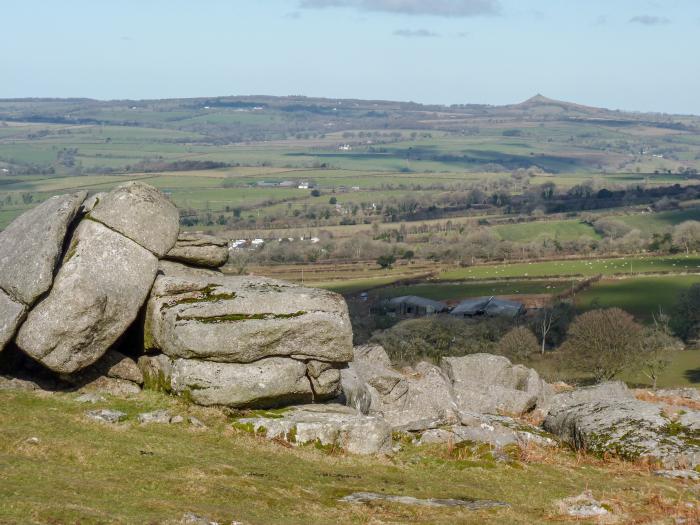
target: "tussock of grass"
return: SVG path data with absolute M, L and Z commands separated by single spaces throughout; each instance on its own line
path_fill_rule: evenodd
M 663 518 L 689 516 L 688 504 L 698 506 L 698 494 L 689 492 L 685 482 L 656 478 L 639 465 L 614 460 L 609 462 L 564 450 L 513 449 L 504 456 L 480 445 L 416 447 L 404 441 L 402 450 L 391 458 L 355 457 L 336 450 L 331 454 L 314 446 L 290 448 L 233 428 L 231 418 L 219 410 L 199 408 L 156 392 L 146 392 L 131 400 L 112 399 L 89 407 L 75 402 L 75 394 L 42 394 L 0 391 L 0 523 L 123 523 L 127 524 L 162 523 L 192 512 L 226 524 L 234 520 L 247 524 L 350 524 L 354 523 L 489 524 L 528 524 L 545 522 L 552 513 L 553 501 L 592 489 L 595 497 L 610 504 L 625 515 L 624 524 L 666 513 Z M 512 508 L 474 512 L 457 509 L 414 508 L 392 504 L 350 505 L 337 501 L 348 493 L 366 491 L 418 497 L 496 499 L 510 504 Z M 206 422 L 207 430 L 187 425 L 138 425 L 137 413 L 165 408 L 174 414 L 193 415 Z M 128 421 L 115 425 L 101 424 L 84 418 L 85 410 L 110 407 L 127 413 Z M 29 437 L 38 437 L 39 443 L 27 442 Z

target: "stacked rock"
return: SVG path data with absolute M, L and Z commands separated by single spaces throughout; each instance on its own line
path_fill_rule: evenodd
M 236 407 L 275 406 L 333 398 L 340 393 L 340 368 L 352 359 L 352 332 L 346 304 L 340 295 L 268 279 L 225 275 L 216 269 L 228 262 L 228 244 L 224 239 L 198 234 L 179 234 L 178 210 L 165 196 L 149 185 L 133 182 L 87 198 L 85 193 L 53 197 L 20 217 L 0 234 L 0 351 L 12 343 L 61 382 L 78 387 L 89 385 L 122 393 L 133 393 L 144 383 L 190 396 L 195 403 Z M 6 351 L 0 355 L 0 364 L 10 361 Z M 140 359 L 140 364 L 116 350 Z
M 144 345 L 147 352 L 158 352 L 162 354 L 142 358 L 139 362 L 148 383 L 186 395 L 198 404 L 238 407 L 269 407 L 322 400 L 336 397 L 340 392 L 340 368 L 353 358 L 352 331 L 346 304 L 341 296 L 321 290 L 304 288 L 289 283 L 256 277 L 228 276 L 216 271 L 197 269 L 164 260 L 147 305 L 144 329 Z M 185 262 L 201 261 L 203 255 L 190 244 L 191 260 L 178 251 L 178 260 Z

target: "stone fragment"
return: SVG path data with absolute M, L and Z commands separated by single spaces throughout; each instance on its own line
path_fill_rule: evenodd
M 96 421 L 114 424 L 123 421 L 127 418 L 127 414 L 123 412 L 115 410 L 107 409 L 101 409 L 97 410 L 86 411 L 86 415 L 87 417 Z
M 217 268 L 225 265 L 229 257 L 228 240 L 208 235 L 188 233 L 180 233 L 174 247 L 167 253 L 166 258 L 172 260 L 195 266 Z

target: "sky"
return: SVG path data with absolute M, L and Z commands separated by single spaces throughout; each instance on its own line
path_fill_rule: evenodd
M 101 99 L 134 99 L 242 95 L 300 95 L 336 98 L 382 99 L 445 104 L 486 103 L 500 105 L 520 102 L 538 93 L 548 97 L 612 109 L 700 114 L 700 1 L 694 0 L 113 0 L 0 0 L 0 98 L 35 97 L 87 97 Z

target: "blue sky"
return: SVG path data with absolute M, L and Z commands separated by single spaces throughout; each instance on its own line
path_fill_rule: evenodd
M 700 114 L 700 0 L 415 0 L 99 0 L 0 0 L 2 51 L 0 55 L 0 97 L 34 96 L 112 98 L 162 98 L 246 94 L 290 95 L 407 100 L 429 103 L 516 103 L 538 93 L 554 98 L 616 109 Z

